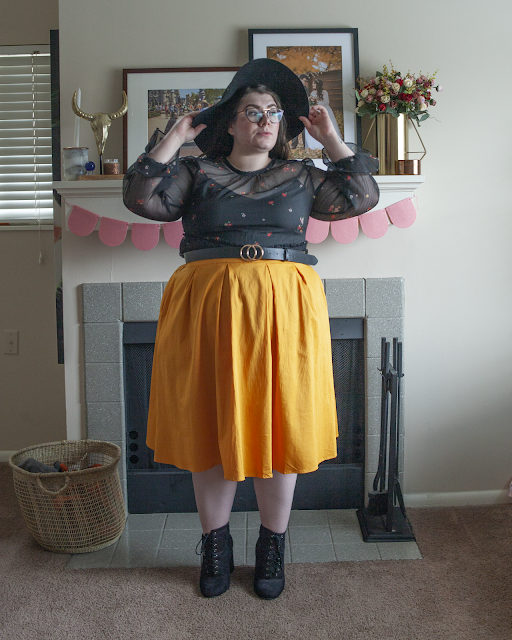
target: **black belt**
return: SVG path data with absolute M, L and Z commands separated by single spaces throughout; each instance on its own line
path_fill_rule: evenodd
M 247 261 L 257 261 L 263 259 L 297 262 L 311 265 L 315 265 L 318 261 L 316 257 L 305 253 L 301 251 L 283 248 L 271 248 L 263 247 L 257 244 L 247 244 L 240 248 L 234 247 L 225 247 L 202 249 L 187 252 L 183 254 L 186 262 L 201 260 L 220 258 L 240 258 Z

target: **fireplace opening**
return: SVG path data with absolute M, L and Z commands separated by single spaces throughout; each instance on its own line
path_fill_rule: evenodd
M 364 323 L 362 318 L 345 319 L 334 318 L 330 319 L 335 390 L 339 428 L 337 458 L 323 462 L 315 472 L 299 475 L 292 509 L 310 509 L 357 508 L 364 505 L 365 406 L 364 343 Z M 123 328 L 126 425 L 126 453 L 128 513 L 196 512 L 191 473 L 173 466 L 154 462 L 152 450 L 145 445 L 154 344 L 157 322 L 125 322 Z M 238 484 L 233 511 L 250 511 L 258 509 L 251 478 Z

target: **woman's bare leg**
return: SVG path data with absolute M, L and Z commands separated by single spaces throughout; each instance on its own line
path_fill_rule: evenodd
M 204 535 L 214 530 L 222 527 L 228 523 L 238 482 L 224 479 L 224 474 L 222 465 L 218 465 L 204 472 L 193 472 L 192 476 L 196 503 Z
M 264 479 L 260 478 L 254 478 L 254 484 L 260 515 L 262 525 L 274 533 L 284 533 L 287 529 L 294 493 L 297 476 L 297 474 L 281 474 L 273 469 L 273 477 Z

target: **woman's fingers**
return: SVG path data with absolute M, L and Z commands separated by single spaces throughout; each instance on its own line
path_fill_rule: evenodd
M 309 131 L 311 126 L 311 122 L 310 119 L 303 116 L 300 116 L 299 118 L 304 125 L 307 131 Z
M 201 124 L 194 128 L 192 124 L 194 118 L 200 111 L 195 111 L 181 117 L 170 130 L 169 135 L 172 131 L 181 138 L 185 142 L 189 142 L 193 140 L 206 128 L 206 124 Z

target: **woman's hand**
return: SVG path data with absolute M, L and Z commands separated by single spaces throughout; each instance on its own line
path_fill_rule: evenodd
M 192 126 L 192 121 L 199 111 L 194 111 L 178 119 L 177 121 L 161 141 L 148 155 L 155 160 L 163 164 L 168 164 L 182 145 L 193 140 L 207 127 L 204 123 L 195 127 Z
M 325 141 L 334 137 L 337 139 L 337 135 L 326 108 L 320 105 L 313 105 L 310 109 L 308 118 L 301 116 L 300 118 L 309 134 L 325 146 Z
M 335 162 L 343 158 L 354 155 L 352 151 L 340 139 L 325 107 L 320 105 L 313 105 L 310 109 L 308 118 L 301 116 L 300 118 L 309 134 L 323 145 L 330 159 Z
M 194 128 L 192 125 L 193 120 L 201 111 L 195 111 L 180 117 L 167 134 L 169 136 L 174 133 L 181 141 L 181 144 L 192 141 L 207 127 L 204 123 Z

